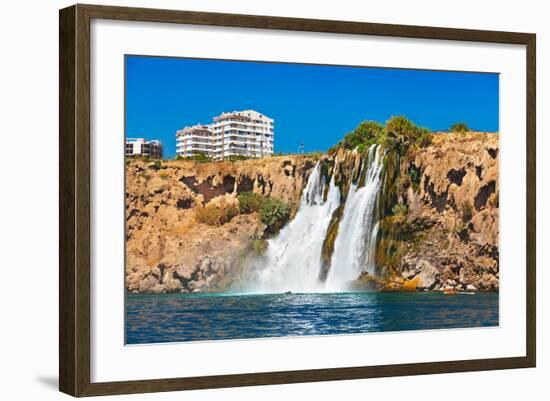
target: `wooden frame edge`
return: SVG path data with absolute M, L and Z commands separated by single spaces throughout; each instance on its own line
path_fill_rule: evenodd
M 324 369 L 254 373 L 196 377 L 129 381 L 92 383 L 81 391 L 77 396 L 93 396 L 123 394 L 135 394 L 142 393 L 225 388 L 264 385 L 303 383 L 327 381 L 354 380 L 387 377 L 424 375 L 428 374 L 455 373 L 478 371 L 511 369 L 533 367 L 527 357 L 518 357 L 516 358 L 504 358 L 442 362 L 371 366 L 367 367 L 334 368 Z
M 526 44 L 533 34 L 527 33 L 451 28 L 362 22 L 356 21 L 344 21 L 256 15 L 205 12 L 148 8 L 141 8 L 95 5 L 85 4 L 77 4 L 78 9 L 87 14 L 91 18 L 103 18 L 119 20 L 173 23 L 182 23 L 186 24 L 284 30 L 315 32 L 385 36 L 408 38 L 466 41 L 481 41 L 497 43 Z
M 60 256 L 59 301 L 60 318 L 59 323 L 59 390 L 74 396 L 81 395 L 90 384 L 90 210 L 90 175 L 89 162 L 90 158 L 89 61 L 89 18 L 79 5 L 75 5 L 59 11 L 60 74 L 59 85 L 60 94 L 59 113 L 60 133 L 59 137 L 60 161 L 59 179 L 60 183 L 59 223 L 60 228 L 59 258 Z
M 76 83 L 75 66 L 75 6 L 60 11 L 59 16 L 59 153 L 59 322 L 59 389 L 68 394 L 75 395 L 75 376 L 76 362 L 74 358 L 76 354 L 76 333 L 74 329 L 76 322 L 76 315 L 75 306 L 76 296 L 73 279 L 76 273 L 74 259 L 75 228 L 74 197 L 75 180 L 74 161 L 74 148 L 76 131 L 74 114 L 76 98 L 75 87 Z
M 59 120 L 60 124 L 59 145 L 60 156 L 59 169 L 59 390 L 73 396 L 87 396 L 199 389 L 384 377 L 536 367 L 536 34 L 525 33 L 488 31 L 325 20 L 165 10 L 77 4 L 59 11 Z M 487 42 L 526 45 L 527 80 L 527 249 L 526 356 L 522 357 L 358 367 L 258 373 L 149 380 L 91 383 L 90 378 L 90 116 L 90 22 L 92 18 L 236 27 L 340 33 L 427 39 Z
M 537 336 L 536 313 L 536 34 L 529 34 L 526 43 L 526 111 L 526 137 L 527 161 L 526 182 L 527 186 L 526 201 L 527 214 L 526 219 L 526 301 L 526 350 L 529 367 L 536 367 L 536 340 Z

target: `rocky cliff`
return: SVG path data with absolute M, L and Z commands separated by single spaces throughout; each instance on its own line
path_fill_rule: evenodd
M 432 145 L 424 149 L 408 152 L 400 163 L 398 177 L 395 181 L 394 188 L 395 199 L 392 211 L 384 215 L 380 221 L 381 229 L 377 251 L 377 264 L 382 281 L 381 288 L 388 290 L 439 290 L 444 289 L 496 291 L 499 287 L 499 151 L 498 134 L 484 133 L 434 135 Z
M 323 245 L 319 280 L 323 279 L 328 271 L 345 199 L 351 181 L 360 186 L 365 179 L 362 167 L 366 152 L 340 150 L 328 157 L 286 156 L 231 162 L 165 161 L 161 162 L 129 161 L 126 169 L 127 191 L 126 202 L 127 218 L 126 287 L 131 292 L 188 292 L 224 290 L 243 279 L 248 259 L 265 250 L 265 237 L 277 234 L 269 231 L 256 211 L 244 213 L 239 209 L 238 194 L 253 192 L 261 197 L 280 199 L 290 206 L 290 219 L 299 205 L 301 193 L 314 166 L 320 160 L 327 184 L 331 177 L 341 190 L 343 204 L 334 214 Z M 377 204 L 376 271 L 372 274 L 362 274 L 354 284 L 357 288 L 390 291 L 415 291 L 451 289 L 474 291 L 497 291 L 499 286 L 499 261 L 498 238 L 499 218 L 498 197 L 499 191 L 498 170 L 499 158 L 498 135 L 485 133 L 434 134 L 430 146 L 409 149 L 403 155 L 384 151 L 383 178 Z M 225 219 L 204 220 L 204 212 L 211 209 L 222 213 Z
M 299 156 L 288 156 L 231 162 L 155 161 L 129 160 L 126 167 L 126 285 L 128 290 L 134 292 L 177 292 L 210 291 L 224 289 L 228 283 L 237 280 L 243 260 L 257 247 L 261 247 L 266 227 L 261 221 L 257 213 L 245 214 L 234 213 L 226 224 L 219 225 L 203 224 L 197 216 L 205 207 L 220 206 L 220 210 L 237 207 L 237 196 L 244 192 L 252 192 L 262 196 L 280 199 L 290 205 L 291 216 L 298 206 L 300 194 L 310 172 L 316 162 L 314 158 Z

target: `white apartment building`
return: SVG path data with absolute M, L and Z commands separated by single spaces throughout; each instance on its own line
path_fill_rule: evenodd
M 214 150 L 213 143 L 213 134 L 208 125 L 199 125 L 201 124 L 189 127 L 186 127 L 181 130 L 177 131 L 176 138 L 176 154 L 184 157 L 188 157 L 198 153 L 203 153 L 211 158 Z
M 274 120 L 254 110 L 246 110 L 226 113 L 222 113 L 220 116 L 214 117 L 213 122 L 210 127 L 214 135 L 214 158 L 219 159 L 228 156 L 262 157 L 273 154 L 274 144 Z
M 221 159 L 232 156 L 259 157 L 272 155 L 274 151 L 274 120 L 254 110 L 245 110 L 224 113 L 214 118 L 212 123 L 208 125 L 198 125 L 184 128 L 176 133 L 177 144 L 176 149 L 177 154 L 186 157 L 198 152 L 201 152 L 214 159 Z
M 148 157 L 158 159 L 162 159 L 163 155 L 163 147 L 161 142 L 157 140 L 147 140 L 143 138 L 126 138 L 125 151 L 126 157 L 136 157 L 134 156 Z

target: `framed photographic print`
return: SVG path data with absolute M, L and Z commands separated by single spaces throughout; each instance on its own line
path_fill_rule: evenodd
M 535 266 L 535 34 L 85 5 L 76 5 L 60 11 L 60 391 L 76 396 L 147 392 L 531 367 L 536 361 Z

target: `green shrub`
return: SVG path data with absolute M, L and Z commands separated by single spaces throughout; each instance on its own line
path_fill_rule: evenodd
M 373 121 L 362 121 L 356 129 L 346 134 L 342 140 L 339 144 L 339 146 L 351 150 L 362 144 L 363 146 L 367 145 L 371 145 L 378 142 L 379 138 L 382 134 L 384 129 L 383 125 L 377 122 Z
M 243 214 L 259 212 L 262 223 L 266 225 L 268 233 L 274 233 L 284 226 L 289 219 L 290 215 L 290 207 L 287 203 L 280 199 L 260 196 L 250 192 L 244 192 L 238 195 L 239 207 L 239 212 Z
M 449 130 L 452 132 L 459 133 L 465 133 L 471 131 L 471 130 L 467 125 L 465 122 L 457 122 L 451 126 Z
M 290 209 L 287 203 L 279 199 L 273 198 L 264 198 L 261 203 L 260 208 L 260 214 L 261 220 L 267 227 L 268 232 L 275 232 L 279 230 L 288 221 L 290 213 Z
M 404 116 L 392 116 L 386 123 L 384 140 L 383 143 L 387 149 L 395 149 L 401 156 L 410 146 L 419 147 L 427 147 L 431 142 L 432 134 L 428 129 L 418 126 Z
M 251 159 L 253 157 L 250 157 L 242 155 L 234 155 L 226 157 L 225 156 L 224 160 L 233 162 L 234 161 L 239 161 Z
M 244 192 L 238 195 L 239 209 L 240 213 L 244 213 L 244 214 L 248 213 L 259 212 L 262 201 L 261 197 L 251 192 Z
M 198 222 L 213 226 L 220 226 L 229 222 L 232 218 L 238 214 L 238 210 L 236 205 L 224 202 L 218 203 L 209 203 L 203 207 L 197 207 L 195 210 L 195 217 Z
M 410 164 L 408 170 L 408 176 L 410 177 L 410 181 L 414 191 L 418 191 L 421 180 L 421 170 L 414 165 L 415 164 Z
M 418 138 L 416 144 L 417 142 L 418 147 L 424 148 L 430 146 L 432 142 L 432 134 L 428 129 L 424 128 L 422 128 L 422 130 Z
M 175 159 L 178 160 L 185 160 L 201 162 L 201 163 L 208 162 L 212 161 L 212 159 L 202 152 L 197 152 L 190 156 L 184 157 L 178 154 Z
M 339 148 L 344 148 L 349 150 L 356 149 L 362 153 L 369 147 L 374 144 L 381 144 L 387 149 L 392 149 L 397 150 L 399 154 L 403 155 L 406 150 L 411 146 L 423 148 L 430 145 L 432 141 L 432 134 L 430 130 L 416 125 L 410 120 L 403 116 L 393 116 L 387 121 L 385 126 L 375 121 L 364 121 L 354 130 L 345 135 L 343 139 L 336 145 L 329 149 L 329 155 L 335 154 Z
M 195 161 L 202 162 L 210 162 L 211 160 L 207 155 L 201 152 L 197 152 L 197 153 L 190 157 L 190 159 Z

